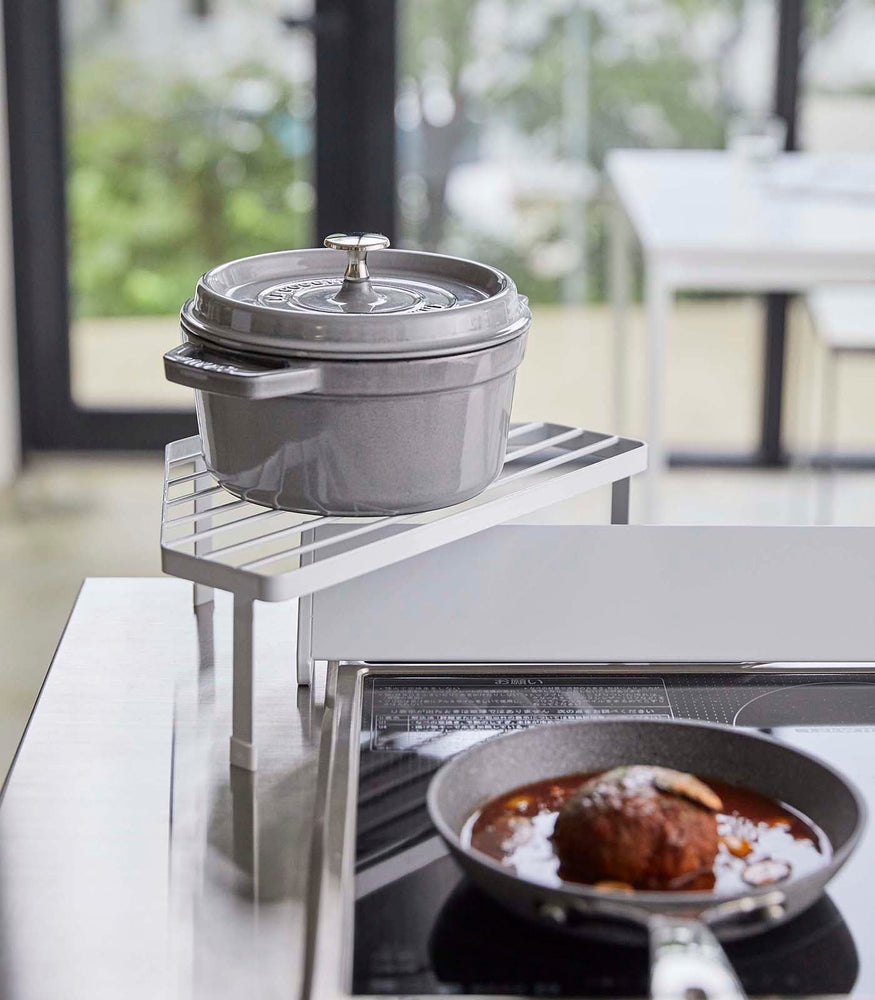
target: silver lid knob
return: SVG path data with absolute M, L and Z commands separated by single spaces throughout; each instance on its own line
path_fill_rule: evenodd
M 324 239 L 324 247 L 347 251 L 348 256 L 346 269 L 344 275 L 344 282 L 367 282 L 370 276 L 367 264 L 367 253 L 371 250 L 389 248 L 390 240 L 382 234 L 363 232 L 331 234 Z

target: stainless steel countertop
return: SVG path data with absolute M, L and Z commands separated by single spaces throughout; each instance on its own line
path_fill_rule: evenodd
M 5 1000 L 73 1000 L 185 998 L 268 1000 L 300 996 L 304 961 L 306 884 L 317 787 L 317 742 L 321 713 L 310 705 L 309 689 L 295 689 L 295 604 L 255 604 L 255 716 L 260 769 L 254 774 L 229 768 L 232 602 L 224 595 L 194 615 L 190 583 L 167 579 L 97 579 L 85 581 L 0 802 L 0 996 Z M 317 639 L 333 625 L 348 649 L 389 622 L 405 642 L 413 625 L 398 630 L 394 573 L 373 574 L 385 604 L 370 625 L 360 621 L 354 583 L 319 596 Z M 859 554 L 838 588 L 817 590 L 820 629 L 828 634 L 844 623 L 840 651 L 855 660 L 871 649 L 870 615 L 848 620 L 848 580 L 863 587 L 872 571 Z M 817 570 L 871 538 L 834 528 L 835 535 L 819 534 L 806 572 L 798 570 L 797 588 Z M 467 626 L 450 617 L 460 609 L 431 600 L 430 638 L 441 620 L 461 643 Z M 344 861 L 338 843 L 326 838 L 334 903 L 348 890 L 333 870 Z M 461 559 L 453 569 L 461 590 L 477 579 L 476 566 Z M 688 616 L 666 618 L 663 634 L 680 635 L 688 626 Z M 543 557 L 543 547 L 514 562 L 517 577 Z M 320 937 L 323 946 L 337 938 L 331 908 L 319 907 L 332 933 Z M 413 593 L 406 610 L 425 604 L 430 593 Z M 421 581 L 424 563 L 409 562 L 410 579 Z M 346 793 L 344 783 L 328 784 L 338 802 Z M 529 536 L 519 536 L 516 550 L 526 553 Z M 348 718 L 337 723 L 349 743 Z M 313 646 L 316 656 L 327 655 L 319 640 Z M 366 608 L 377 598 L 358 595 Z M 792 549 L 793 528 L 783 539 Z
M 45 683 L 0 803 L 0 995 L 6 1000 L 53 1000 L 184 997 L 285 998 L 299 992 L 302 961 L 304 895 L 316 769 L 308 690 L 297 700 L 294 679 L 294 605 L 258 605 L 256 624 L 256 714 L 259 729 L 260 769 L 256 775 L 229 769 L 231 605 L 222 595 L 196 617 L 191 607 L 191 585 L 168 579 L 92 579 L 85 582 Z

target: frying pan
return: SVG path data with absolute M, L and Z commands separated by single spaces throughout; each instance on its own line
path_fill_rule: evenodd
M 707 723 L 617 718 L 541 725 L 492 738 L 462 753 L 443 765 L 430 784 L 427 800 L 431 820 L 460 865 L 481 889 L 518 915 L 572 932 L 579 918 L 633 921 L 648 928 L 651 954 L 651 995 L 658 1000 L 727 1000 L 745 995 L 718 941 L 739 938 L 792 918 L 814 903 L 857 845 L 865 822 L 865 805 L 853 785 L 822 761 L 767 737 Z M 834 851 L 829 861 L 816 871 L 732 896 L 709 891 L 605 893 L 588 886 L 567 882 L 556 888 L 523 878 L 495 860 L 463 844 L 460 835 L 467 819 L 487 802 L 518 787 L 559 775 L 599 770 L 633 762 L 660 765 L 741 786 L 786 803 L 808 817 L 826 834 Z

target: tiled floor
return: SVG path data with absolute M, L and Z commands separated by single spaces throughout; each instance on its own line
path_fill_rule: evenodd
M 4 636 L 0 681 L 0 774 L 4 773 L 83 578 L 92 575 L 122 576 L 160 574 L 158 544 L 162 475 L 162 462 L 157 458 L 134 458 L 71 456 L 48 456 L 31 461 L 16 487 L 0 499 L 0 613 Z
M 160 457 L 42 456 L 30 462 L 15 487 L 0 496 L 0 616 L 4 637 L 0 674 L 0 776 L 5 772 L 83 577 L 160 574 L 158 543 L 162 466 Z M 682 444 L 742 448 L 754 441 L 757 420 L 760 312 L 755 301 L 705 301 L 682 302 L 673 323 L 669 357 L 667 422 L 671 441 Z M 550 419 L 604 428 L 610 427 L 610 325 L 606 309 L 538 310 L 515 399 L 519 419 Z M 665 478 L 664 520 L 675 523 L 787 524 L 811 522 L 817 478 L 806 472 L 674 471 Z M 107 405 L 119 391 L 140 403 L 162 392 L 159 357 L 170 323 L 142 324 L 128 341 L 116 322 L 82 329 L 76 350 L 78 398 Z M 840 442 L 845 446 L 875 449 L 875 358 L 844 363 L 841 374 Z M 791 373 L 787 415 L 790 442 L 810 443 L 813 341 L 802 316 L 796 315 L 791 342 Z M 875 524 L 875 473 L 838 475 L 833 508 L 835 522 Z M 643 434 L 643 335 L 638 314 L 632 341 L 629 392 L 632 402 L 625 432 Z M 607 505 L 604 497 L 591 497 L 559 506 L 547 516 L 556 520 L 603 520 Z M 121 378 L 112 354 L 99 351 L 114 328 L 125 370 L 141 373 L 134 387 Z

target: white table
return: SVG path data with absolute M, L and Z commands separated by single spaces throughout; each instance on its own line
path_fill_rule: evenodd
M 663 150 L 615 150 L 607 157 L 607 173 L 616 197 L 611 256 L 612 297 L 616 316 L 615 359 L 615 427 L 622 427 L 625 376 L 626 324 L 632 234 L 642 247 L 645 272 L 644 290 L 648 336 L 648 415 L 649 473 L 645 478 L 646 520 L 659 520 L 657 484 L 666 464 L 662 424 L 666 329 L 673 295 L 679 290 L 774 291 L 804 291 L 815 285 L 835 281 L 875 281 L 875 155 L 784 153 L 773 165 L 761 170 L 745 166 L 723 151 Z

